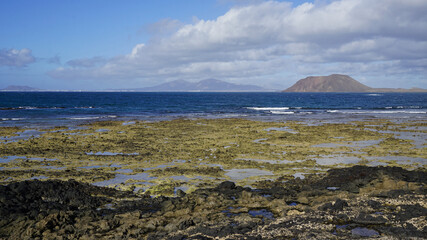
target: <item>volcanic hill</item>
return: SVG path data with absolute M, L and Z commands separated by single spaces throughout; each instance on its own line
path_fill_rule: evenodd
M 337 74 L 333 74 L 328 76 L 310 76 L 300 80 L 295 83 L 294 85 L 287 89 L 281 92 L 427 92 L 427 89 L 415 88 L 408 89 L 400 88 L 372 88 L 365 85 L 359 82 L 351 77 L 347 75 Z
M 354 79 L 347 75 L 335 74 L 327 76 L 311 76 L 300 80 L 292 86 L 283 92 L 366 92 L 371 90 L 372 88 L 362 84 Z

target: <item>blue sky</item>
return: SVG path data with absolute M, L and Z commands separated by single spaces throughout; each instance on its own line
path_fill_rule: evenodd
M 260 85 L 269 88 L 287 88 L 299 79 L 311 75 L 347 74 L 372 87 L 427 87 L 427 0 L 379 0 L 374 2 L 366 0 L 312 1 L 292 1 L 192 0 L 178 1 L 164 0 L 150 1 L 76 0 L 70 1 L 46 0 L 32 1 L 14 0 L 0 2 L 0 89 L 10 85 L 25 85 L 45 89 L 88 89 L 133 88 L 150 86 L 177 79 L 196 81 L 208 78 L 215 78 L 235 83 Z

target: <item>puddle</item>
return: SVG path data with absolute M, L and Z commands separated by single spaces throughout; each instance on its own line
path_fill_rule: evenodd
M 185 163 L 188 161 L 184 160 L 177 159 L 172 161 L 174 163 Z
M 114 172 L 123 173 L 131 173 L 134 171 L 131 169 L 119 169 Z
M 341 189 L 338 187 L 327 187 L 326 189 L 331 191 L 335 191 Z
M 290 160 L 270 160 L 262 159 L 244 158 L 236 158 L 236 160 L 254 161 L 257 162 L 262 163 L 279 164 L 290 164 L 300 162 L 302 162 L 302 160 L 288 161 Z
M 293 202 L 289 204 L 287 205 L 289 206 L 297 206 L 298 204 L 294 202 Z
M 122 123 L 123 126 L 130 125 L 132 125 L 136 123 L 135 121 L 129 121 L 131 122 L 126 122 Z
M 252 217 L 256 217 L 261 216 L 264 218 L 268 218 L 269 219 L 274 220 L 274 216 L 273 213 L 265 209 L 260 209 L 262 210 L 251 210 L 248 212 Z
M 41 158 L 28 158 L 25 156 L 6 156 L 1 158 L 0 159 L 0 163 L 7 163 L 14 160 L 19 159 L 25 160 L 40 161 L 58 161 L 58 159 Z
M 205 163 L 203 162 L 198 165 L 200 165 L 212 167 L 218 167 L 222 169 L 223 169 L 223 166 L 221 164 L 217 164 Z
M 364 237 L 368 237 L 380 235 L 379 234 L 377 231 L 371 229 L 358 227 L 353 229 L 352 230 L 351 232 L 353 236 L 354 235 Z
M 108 129 L 98 129 L 94 132 L 107 132 L 111 130 Z
M 118 152 L 120 153 L 112 152 L 97 152 L 95 153 L 91 151 L 92 152 L 86 152 L 86 155 L 104 156 L 115 156 L 119 155 L 130 156 L 136 156 L 140 154 L 136 152 L 132 153 L 122 153 Z
M 351 141 L 340 143 L 324 143 L 310 146 L 313 147 L 331 148 L 344 147 L 356 148 L 358 149 L 368 147 L 370 146 L 379 144 L 382 140 L 367 140 L 363 141 Z
M 115 209 L 113 204 L 111 203 L 107 203 L 109 204 L 105 204 L 102 208 L 97 208 L 98 212 L 99 211 L 103 209 L 114 210 Z
M 294 176 L 294 178 L 306 179 L 305 178 L 305 177 L 303 173 L 296 173 L 292 175 Z
M 54 159 L 42 158 L 27 158 L 28 160 L 41 161 L 58 161 L 58 159 Z
M 43 175 L 39 176 L 36 176 L 29 179 L 31 180 L 39 180 L 48 179 L 48 177 Z
M 294 134 L 298 134 L 298 132 L 287 127 L 273 127 L 265 129 L 265 131 L 282 131 Z
M 156 179 L 156 177 L 150 177 L 148 173 L 139 173 L 134 175 L 116 174 L 115 178 L 99 182 L 93 183 L 92 184 L 96 186 L 105 186 L 121 184 L 125 183 L 128 180 L 138 180 L 147 181 Z
M 326 165 L 345 164 L 357 164 L 357 163 L 362 160 L 356 157 L 343 156 L 343 155 L 336 154 L 334 155 L 320 155 L 320 157 L 316 158 L 312 158 L 320 165 Z
M 67 167 L 63 167 L 49 166 L 44 166 L 41 168 L 52 170 L 62 170 L 66 168 Z
M 230 210 L 239 209 L 242 207 L 232 208 L 234 207 L 228 207 L 228 210 L 224 210 L 221 212 L 226 213 L 224 214 L 228 217 L 231 217 L 240 215 L 240 213 L 234 213 L 230 212 Z
M 167 164 L 163 164 L 153 167 L 143 168 L 144 171 L 147 171 L 155 169 L 160 169 L 168 167 L 175 166 L 175 164 L 174 163 L 171 163 Z
M 418 158 L 402 156 L 382 156 L 380 157 L 366 157 L 367 160 L 376 161 L 381 160 L 390 161 L 394 161 L 398 164 L 420 164 L 425 165 L 427 164 L 427 160 L 424 158 Z M 380 165 L 382 164 L 386 164 L 387 163 L 378 162 L 374 162 L 372 163 L 376 163 Z
M 269 175 L 269 176 L 274 175 L 272 172 L 264 170 L 254 169 L 232 169 L 224 171 L 228 172 L 224 174 L 229 177 L 233 180 L 241 180 L 250 177 L 256 176 L 260 176 Z
M 259 139 L 253 140 L 254 143 L 267 144 L 260 141 L 264 141 L 269 139 L 268 138 L 263 138 Z
M 416 126 L 414 127 L 406 127 L 401 129 L 401 130 L 408 131 L 427 131 L 427 126 Z
M 403 140 L 409 140 L 414 141 L 411 143 L 415 145 L 415 147 L 413 148 L 419 149 L 424 148 L 427 141 L 427 133 L 419 132 L 411 132 L 391 131 L 385 131 L 367 128 L 364 129 L 366 130 L 386 134 L 393 134 L 395 138 Z
M 375 167 L 378 166 L 386 166 L 389 164 L 382 162 L 372 161 L 374 162 L 369 162 L 369 163 L 365 165 Z
M 36 130 L 31 129 L 29 130 L 25 130 L 22 132 L 18 132 L 14 133 L 19 135 L 18 136 L 0 137 L 0 140 L 8 141 L 3 143 L 13 142 L 16 142 L 20 140 L 27 140 L 31 138 L 36 138 L 41 136 L 44 132 Z
M 171 176 L 168 178 L 170 178 L 176 181 L 187 181 L 191 179 L 185 176 Z
M 63 134 L 68 135 L 72 135 L 85 136 L 89 136 L 94 134 L 90 133 L 87 133 L 76 132 L 72 133 L 63 133 Z
M 1 158 L 0 159 L 0 163 L 7 163 L 13 160 L 18 159 L 26 159 L 26 157 L 20 156 L 6 156 Z
M 99 165 L 85 166 L 79 167 L 77 168 L 84 169 L 91 169 L 106 168 L 110 167 L 111 168 L 117 168 L 115 167 L 119 168 L 123 166 L 124 165 L 118 164 L 112 164 L 108 165 Z

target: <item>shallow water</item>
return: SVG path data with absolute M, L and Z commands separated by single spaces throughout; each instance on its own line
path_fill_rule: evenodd
M 18 159 L 26 159 L 26 157 L 24 156 L 6 156 L 1 158 L 0 159 L 0 163 L 7 163 L 13 160 Z
M 225 175 L 229 177 L 233 180 L 241 180 L 249 177 L 258 176 L 269 176 L 274 175 L 272 172 L 264 170 L 256 169 L 232 169 L 228 170 L 224 170 L 226 171 Z
M 357 164 L 361 159 L 357 157 L 353 157 L 336 154 L 332 154 L 334 155 L 320 155 L 320 157 L 313 158 L 313 160 L 315 160 L 317 164 L 322 165 L 326 165 L 345 164 Z
M 99 182 L 92 183 L 94 184 L 92 185 L 99 186 L 105 186 L 112 185 L 123 184 L 128 180 L 132 179 L 134 180 L 138 180 L 147 181 L 157 179 L 156 177 L 150 177 L 149 174 L 144 172 L 145 173 L 140 173 L 132 175 L 118 174 L 117 173 L 115 178 Z
M 383 140 L 379 139 L 381 140 L 374 140 L 356 141 L 351 141 L 340 143 L 324 143 L 320 144 L 312 145 L 312 147 L 317 147 L 332 148 L 344 146 L 345 147 L 355 148 L 359 149 L 367 147 L 378 144 Z
M 352 235 L 354 235 L 364 237 L 370 237 L 379 235 L 380 234 L 376 231 L 371 229 L 359 227 L 352 229 Z
M 427 143 L 427 133 L 421 132 L 401 131 L 387 131 L 365 128 L 365 130 L 366 130 L 387 134 L 393 134 L 395 138 L 405 140 L 409 140 L 416 146 L 413 148 L 420 149 L 425 148 Z
M 383 156 L 379 157 L 366 157 L 366 159 L 373 161 L 383 160 L 388 161 L 394 161 L 399 164 L 418 164 L 427 165 L 427 159 L 423 158 L 418 158 L 402 156 Z
M 19 159 L 27 160 L 38 161 L 58 161 L 58 159 L 41 158 L 28 158 L 25 156 L 6 156 L 1 158 L 0 159 L 0 163 L 7 163 L 14 160 Z
M 251 210 L 248 212 L 251 216 L 255 217 L 260 216 L 273 220 L 274 218 L 274 217 L 273 213 L 265 209 L 261 209 L 259 210 Z
M 139 155 L 140 154 L 136 152 L 132 153 L 128 153 L 114 152 L 95 152 L 97 153 L 90 152 L 86 152 L 86 155 L 90 155 L 103 156 L 114 156 L 118 155 L 133 156 Z
M 20 140 L 28 140 L 31 138 L 36 138 L 41 136 L 44 132 L 32 129 L 28 129 L 30 130 L 25 130 L 22 132 L 18 132 L 14 134 L 18 134 L 18 136 L 0 137 L 0 140 L 8 141 L 6 142 L 2 142 L 5 143 L 16 142 Z
M 267 131 L 282 131 L 294 134 L 297 134 L 298 132 L 287 127 L 273 127 L 265 129 Z

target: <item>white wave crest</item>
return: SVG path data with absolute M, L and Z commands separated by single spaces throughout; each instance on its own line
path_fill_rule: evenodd
M 246 109 L 261 111 L 276 111 L 285 110 L 289 110 L 289 107 L 249 107 Z
M 293 114 L 296 112 L 288 111 L 290 112 L 282 111 L 269 111 L 273 114 L 280 114 L 284 115 L 287 114 L 285 115 L 289 114 Z

